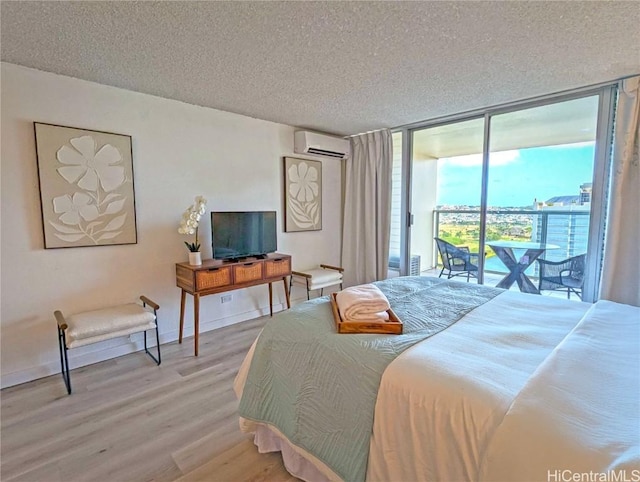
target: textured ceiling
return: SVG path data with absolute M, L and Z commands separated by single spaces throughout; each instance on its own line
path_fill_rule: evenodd
M 393 127 L 445 115 L 615 79 L 640 72 L 640 2 L 560 2 L 94 2 L 1 2 L 1 56 L 4 61 L 114 86 L 291 125 L 340 134 L 351 134 L 384 127 Z

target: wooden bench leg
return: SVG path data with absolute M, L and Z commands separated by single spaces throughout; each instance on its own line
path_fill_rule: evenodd
M 149 355 L 156 363 L 158 365 L 162 364 L 161 363 L 161 356 L 159 338 L 157 323 L 157 321 L 156 320 L 156 325 L 155 332 L 156 330 L 157 350 L 157 358 L 148 350 L 147 341 L 147 331 L 144 331 L 144 345 L 145 353 Z
M 59 345 L 60 351 L 61 373 L 64 382 L 67 389 L 68 394 L 71 394 L 72 391 L 70 377 L 70 373 L 67 354 L 66 341 L 65 331 L 59 327 L 58 328 Z
M 149 355 L 156 363 L 157 365 L 161 365 L 161 355 L 159 339 L 158 323 L 157 312 L 154 307 L 154 314 L 156 318 L 156 325 L 155 329 L 157 346 L 157 358 L 148 350 L 147 341 L 147 331 L 144 331 L 144 345 L 145 353 Z M 143 301 L 143 305 L 146 306 L 146 305 Z

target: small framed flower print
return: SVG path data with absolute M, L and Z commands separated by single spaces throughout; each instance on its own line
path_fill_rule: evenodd
M 322 229 L 322 165 L 321 161 L 284 157 L 284 178 L 285 232 L 314 231 Z
M 137 242 L 131 136 L 35 122 L 34 124 L 45 249 L 56 248 L 132 244 Z

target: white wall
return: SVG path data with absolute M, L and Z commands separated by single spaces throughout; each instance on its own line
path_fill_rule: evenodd
M 419 255 L 421 259 L 421 270 L 427 270 L 433 267 L 434 238 L 435 234 L 433 228 L 433 212 L 437 205 L 437 159 L 415 158 L 412 167 L 412 196 L 411 211 L 414 216 L 414 224 L 411 230 L 411 255 Z
M 3 387 L 59 372 L 57 340 L 53 310 L 60 309 L 66 314 L 132 301 L 143 293 L 160 304 L 159 325 L 162 343 L 177 339 L 180 291 L 175 284 L 175 263 L 188 260 L 184 241 L 193 239 L 177 234 L 178 222 L 184 210 L 198 194 L 209 198 L 208 210 L 278 210 L 278 251 L 293 255 L 293 269 L 303 269 L 322 262 L 338 265 L 340 261 L 340 161 L 323 159 L 323 230 L 312 233 L 283 233 L 282 156 L 293 154 L 293 127 L 260 120 L 2 63 L 1 122 L 1 370 Z M 132 135 L 138 243 L 134 245 L 57 249 L 44 250 L 33 125 L 35 121 Z M 201 306 L 201 332 L 268 313 L 267 285 L 233 292 L 233 302 L 221 306 L 219 294 L 202 298 Z M 140 349 L 140 333 L 131 340 L 123 338 L 70 351 L 72 368 Z M 201 225 L 203 257 L 211 257 L 209 215 Z M 192 334 L 192 299 L 187 297 L 186 334 Z M 284 303 L 284 292 L 279 286 L 274 289 L 274 303 Z M 306 296 L 302 289 L 294 297 Z

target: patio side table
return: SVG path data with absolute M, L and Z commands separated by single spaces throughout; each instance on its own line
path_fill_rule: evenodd
M 537 258 L 547 250 L 560 248 L 557 245 L 531 242 L 505 241 L 490 241 L 485 244 L 491 247 L 502 262 L 508 268 L 509 272 L 495 287 L 509 289 L 516 281 L 520 290 L 525 293 L 540 294 L 539 290 L 525 273 L 525 271 Z M 518 260 L 513 251 L 515 249 L 525 249 L 525 252 Z

